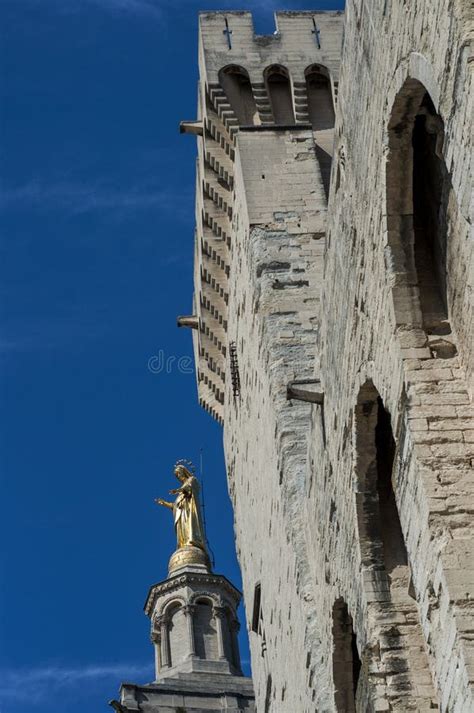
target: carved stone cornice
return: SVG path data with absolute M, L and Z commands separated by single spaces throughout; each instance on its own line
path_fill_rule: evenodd
M 210 586 L 224 590 L 236 609 L 241 599 L 241 592 L 235 587 L 231 583 L 227 578 L 222 575 L 208 574 L 193 572 L 185 572 L 153 585 L 150 589 L 145 603 L 144 610 L 147 615 L 151 616 L 155 607 L 157 600 L 162 596 L 186 586 L 190 586 L 194 589 L 203 589 L 208 590 Z

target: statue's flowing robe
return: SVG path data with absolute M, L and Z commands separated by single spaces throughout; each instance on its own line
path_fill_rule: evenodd
M 197 546 L 206 551 L 204 529 L 202 521 L 200 504 L 199 499 L 199 481 L 193 476 L 186 480 L 182 486 L 173 506 L 174 522 L 176 531 L 178 548 L 189 546 Z

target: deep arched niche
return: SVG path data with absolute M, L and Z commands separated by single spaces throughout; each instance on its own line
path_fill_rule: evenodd
M 220 70 L 219 75 L 219 81 L 227 97 L 240 125 L 256 125 L 260 123 L 259 115 L 257 109 L 252 87 L 248 73 L 244 68 L 237 65 L 229 65 Z
M 356 713 L 357 692 L 361 668 L 361 663 L 356 635 L 353 628 L 352 618 L 349 613 L 347 605 L 343 599 L 339 597 L 334 604 L 332 614 L 332 634 L 333 644 L 332 657 L 333 679 L 335 692 L 334 696 L 335 708 L 338 713 Z
M 391 425 L 390 415 L 385 408 L 381 398 L 373 384 L 369 379 L 360 390 L 355 410 L 355 463 L 357 518 L 362 564 L 363 568 L 387 574 L 390 585 L 404 586 L 408 592 L 409 582 L 409 573 L 406 547 L 400 521 L 394 490 L 393 481 L 396 447 Z
M 266 69 L 264 73 L 265 81 L 275 125 L 295 125 L 295 119 L 291 85 L 288 71 L 282 65 L 272 65 Z
M 395 100 L 388 125 L 389 151 L 386 170 L 386 193 L 388 242 L 391 249 L 392 268 L 395 278 L 393 294 L 397 324 L 423 328 L 427 334 L 441 335 L 450 333 L 448 298 L 449 277 L 447 268 L 448 204 L 452 188 L 443 156 L 444 124 L 423 84 L 414 79 L 407 79 Z
M 321 65 L 314 64 L 306 68 L 305 75 L 309 117 L 313 129 L 316 149 L 316 154 L 320 167 L 326 199 L 329 195 L 330 180 L 334 143 L 334 134 L 335 116 L 331 86 L 327 69 Z
M 320 65 L 311 65 L 305 69 L 305 77 L 308 100 L 308 113 L 313 130 L 317 131 L 329 129 L 334 129 L 335 117 L 331 87 L 329 77 L 326 68 Z

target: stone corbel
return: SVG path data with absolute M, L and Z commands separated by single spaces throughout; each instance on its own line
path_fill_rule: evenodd
M 128 709 L 123 706 L 119 701 L 115 700 L 111 700 L 108 704 L 110 706 L 118 713 L 129 713 Z
M 204 131 L 203 120 L 196 120 L 194 121 L 181 121 L 179 125 L 181 135 L 182 134 L 191 134 L 201 136 L 203 136 Z
M 324 403 L 324 393 L 321 389 L 321 382 L 316 379 L 312 380 L 295 380 L 287 384 L 287 400 L 297 400 L 317 404 L 322 406 Z
M 187 316 L 177 316 L 177 327 L 186 327 L 197 330 L 199 327 L 199 318 L 195 315 L 191 315 Z

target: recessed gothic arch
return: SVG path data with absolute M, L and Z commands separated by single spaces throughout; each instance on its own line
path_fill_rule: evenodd
M 367 379 L 360 387 L 354 411 L 354 463 L 356 515 L 365 599 L 375 621 L 382 615 L 378 622 L 380 628 L 394 612 L 403 613 L 406 624 L 403 637 L 397 629 L 391 632 L 393 649 L 413 683 L 413 691 L 418 685 L 425 686 L 434 703 L 437 693 L 426 675 L 429 671 L 429 661 L 408 560 L 406 537 L 401 525 L 399 511 L 404 500 L 396 496 L 399 486 L 406 491 L 403 479 L 404 469 L 400 455 L 403 451 L 403 443 L 397 443 L 392 428 L 391 417 L 371 379 Z M 423 699 L 425 694 L 414 693 L 415 698 Z M 387 685 L 392 688 L 392 684 L 387 677 Z M 406 696 L 412 695 L 407 688 Z
M 308 100 L 308 111 L 313 130 L 334 129 L 335 116 L 330 79 L 328 69 L 322 65 L 314 64 L 309 66 L 305 70 L 305 77 Z
M 170 610 L 175 608 L 175 606 L 181 607 L 185 605 L 185 601 L 182 597 L 173 595 L 163 602 L 159 610 L 158 610 L 155 618 L 162 616 L 168 616 Z
M 378 573 L 379 578 L 386 575 L 389 581 L 404 586 L 408 592 L 409 578 L 407 552 L 400 521 L 393 483 L 396 448 L 389 412 L 385 408 L 382 400 L 372 381 L 368 380 L 360 387 L 354 414 L 355 478 L 357 519 L 362 567 Z M 387 581 L 387 599 L 389 590 Z
M 353 622 L 344 599 L 340 598 L 334 602 L 332 614 L 332 660 L 334 691 L 334 699 L 335 707 L 338 713 L 355 713 L 357 709 L 356 705 L 361 667 L 361 662 L 357 638 L 353 626 Z
M 212 600 L 205 596 L 200 596 L 195 599 L 195 606 L 193 618 L 194 636 L 196 655 L 202 659 L 211 660 L 216 660 L 219 656 L 218 634 L 217 629 L 218 623 L 214 614 Z
M 268 66 L 264 71 L 264 77 L 272 111 L 274 122 L 277 125 L 295 125 L 295 118 L 292 89 L 290 77 L 288 70 L 281 65 L 275 65 Z
M 258 125 L 260 121 L 253 90 L 247 70 L 239 65 L 228 65 L 219 71 L 219 81 L 227 97 L 240 125 Z
M 205 594 L 201 594 L 194 598 L 193 603 L 194 604 L 198 604 L 200 603 L 208 605 L 212 607 L 216 606 L 216 600 L 212 597 L 209 595 Z
M 318 64 L 312 64 L 305 69 L 305 77 L 309 118 L 313 129 L 316 149 L 316 154 L 320 168 L 327 199 L 329 195 L 330 180 L 334 143 L 334 134 L 335 116 L 331 83 L 327 68 Z
M 169 643 L 169 657 L 171 667 L 175 666 L 183 661 L 187 652 L 182 643 L 187 641 L 188 631 L 185 611 L 182 605 L 178 601 L 174 601 L 166 608 L 167 624 L 167 632 Z
M 207 600 L 212 607 L 221 606 L 222 604 L 221 600 L 219 596 L 211 592 L 207 591 L 203 591 L 193 593 L 189 601 L 190 604 L 196 604 L 197 600 L 202 599 Z
M 394 281 L 392 291 L 397 325 L 421 328 L 428 334 L 450 334 L 449 313 L 449 276 L 448 263 L 449 203 L 455 199 L 443 154 L 444 124 L 427 89 L 418 79 L 408 78 L 396 95 L 388 124 L 388 157 L 386 169 L 386 191 L 387 231 L 391 265 Z

